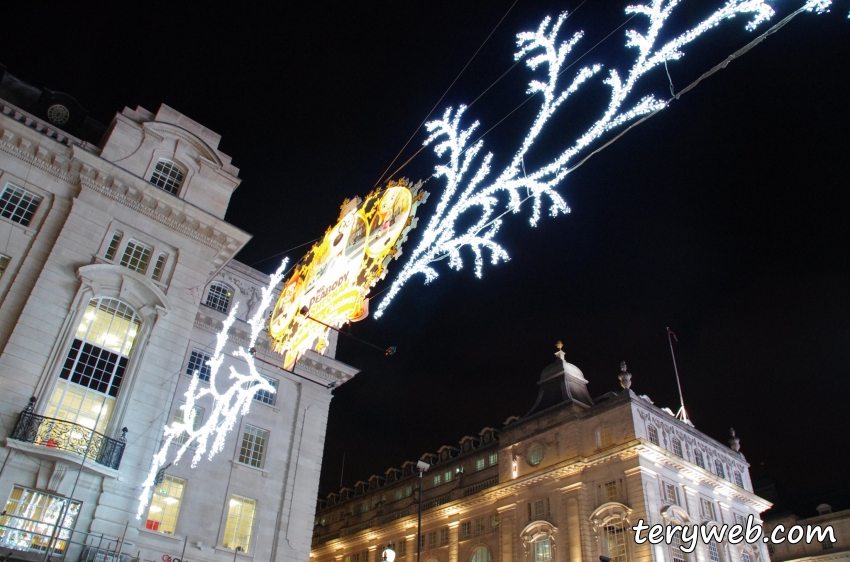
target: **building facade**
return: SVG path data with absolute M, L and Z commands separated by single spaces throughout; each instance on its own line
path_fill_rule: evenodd
M 223 220 L 230 198 L 240 181 L 230 158 L 217 149 L 221 136 L 163 104 L 157 112 L 126 108 L 105 128 L 92 121 L 71 97 L 24 84 L 0 68 L 0 234 L 5 241 L 0 252 L 0 419 L 4 438 L 0 453 L 0 498 L 6 507 L 0 519 L 0 550 L 14 557 L 56 555 L 69 559 L 149 559 L 307 561 L 331 389 L 357 372 L 334 359 L 334 344 L 324 356 L 308 352 L 290 374 L 275 367 L 281 360 L 263 339 L 257 344 L 258 365 L 278 392 L 256 394 L 250 412 L 229 435 L 223 450 L 211 461 L 204 460 L 192 470 L 190 457 L 161 471 L 150 505 L 137 520 L 140 490 L 163 439 L 163 426 L 182 417 L 181 400 L 196 371 L 202 387 L 210 377 L 207 363 L 216 335 L 232 305 L 240 301 L 238 319 L 229 334 L 224 369 L 237 360 L 231 354 L 248 340 L 248 318 L 270 278 L 232 259 L 251 236 Z M 213 404 L 199 400 L 194 423 L 205 423 Z
M 457 446 L 445 446 L 420 458 L 431 466 L 423 475 L 411 461 L 330 495 L 319 503 L 312 547 L 312 562 L 378 562 L 385 545 L 391 541 L 399 562 L 416 562 L 418 546 L 422 562 L 593 562 L 603 555 L 616 562 L 768 562 L 766 545 L 701 544 L 690 555 L 673 545 L 635 544 L 632 528 L 641 519 L 647 524 L 735 524 L 751 515 L 756 519 L 770 504 L 753 493 L 748 464 L 741 452 L 715 441 L 630 389 L 631 377 L 622 365 L 621 390 L 591 400 L 583 373 L 558 352 L 556 361 L 541 372 L 537 402 L 526 416 L 509 418 L 501 429 L 485 428 L 477 435 L 464 437 Z M 421 533 L 417 542 L 419 478 L 422 482 Z

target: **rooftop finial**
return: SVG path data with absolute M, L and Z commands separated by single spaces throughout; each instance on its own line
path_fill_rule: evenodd
M 632 375 L 627 370 L 626 362 L 621 360 L 620 367 L 621 372 L 618 376 L 622 388 L 628 390 L 631 386 L 631 381 Z
M 734 429 L 730 427 L 730 433 L 729 444 L 730 448 L 739 453 L 741 447 L 740 446 L 740 439 L 737 437 Z
M 563 351 L 562 352 L 563 347 L 563 343 L 559 340 L 556 344 L 556 348 L 559 350 L 555 353 L 556 357 L 557 357 L 563 361 L 565 359 L 565 355 Z

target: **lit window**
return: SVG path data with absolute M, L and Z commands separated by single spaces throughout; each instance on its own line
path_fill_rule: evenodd
M 395 491 L 395 500 L 401 500 L 403 497 L 403 490 L 401 489 L 399 489 Z
M 481 545 L 474 548 L 470 556 L 470 562 L 490 562 L 491 558 L 489 550 L 485 546 Z
M 275 390 L 275 392 L 271 392 L 266 390 L 259 390 L 255 393 L 254 400 L 270 405 L 274 405 L 275 403 L 276 392 L 278 387 L 278 381 L 275 379 L 261 375 Z
M 683 545 L 680 532 L 676 532 L 672 537 L 672 540 L 669 547 L 671 562 L 688 562 L 687 554 L 681 550 Z M 748 560 L 743 562 L 749 562 Z
M 708 544 L 709 558 L 711 562 L 722 562 L 719 545 L 718 547 L 716 541 L 712 540 Z
M 609 426 L 605 425 L 600 428 L 598 436 L 598 443 L 600 448 L 603 449 L 610 447 L 613 443 L 611 430 Z
M 497 513 L 495 514 L 491 514 L 489 518 L 489 530 L 492 532 L 498 529 L 499 523 L 499 514 Z
M 659 441 L 658 432 L 654 425 L 649 425 L 648 428 L 649 439 L 653 444 L 658 445 L 659 445 Z
M 172 535 L 174 534 L 181 501 L 186 481 L 181 479 L 166 475 L 163 480 L 156 488 L 152 496 L 145 528 L 150 530 Z
M 542 460 L 544 452 L 543 445 L 539 443 L 535 443 L 530 449 L 528 459 L 528 463 L 533 466 L 539 465 Z
M 440 546 L 445 546 L 449 544 L 449 528 L 445 528 L 440 530 Z
M 720 460 L 715 459 L 714 463 L 715 465 L 715 471 L 716 475 L 722 478 L 725 478 L 725 474 L 723 466 Z
M 460 535 L 460 540 L 466 540 L 472 537 L 472 525 L 471 521 L 461 522 Z
M 675 486 L 671 484 L 665 483 L 664 485 L 665 491 L 665 495 L 666 501 L 670 504 L 678 505 L 678 491 Z
M 0 277 L 1 279 L 6 270 L 10 261 L 10 257 L 2 254 L 0 254 Z
M 474 531 L 476 536 L 486 533 L 486 517 L 480 517 L 475 519 L 474 527 Z
M 226 314 L 228 311 L 231 295 L 231 290 L 228 286 L 221 283 L 213 283 L 210 287 L 205 304 L 207 306 Z
M 184 171 L 179 168 L 174 162 L 162 159 L 158 161 L 153 172 L 149 180 L 150 183 L 176 196 L 185 177 Z
M 67 355 L 48 406 L 46 416 L 78 424 L 101 433 L 106 430 L 140 326 L 140 321 L 133 310 L 121 301 L 106 297 L 100 297 L 90 301 L 77 329 L 76 334 Z M 61 441 L 69 436 L 57 434 L 44 438 Z
M 153 270 L 152 275 L 152 280 L 157 282 L 161 280 L 162 275 L 165 264 L 168 256 L 164 253 L 160 253 L 158 257 Z
M 549 562 L 552 558 L 552 551 L 551 542 L 548 536 L 537 540 L 532 543 L 533 549 L 533 562 Z
M 44 552 L 56 530 L 56 525 L 67 498 L 51 495 L 18 486 L 14 486 L 0 520 L 0 541 L 6 546 L 17 549 Z M 81 506 L 79 501 L 71 501 L 61 525 L 54 547 L 57 552 L 64 552 Z
M 130 240 L 127 244 L 121 260 L 120 265 L 144 275 L 148 265 L 152 251 L 151 247 L 140 243 L 134 240 Z
M 11 220 L 25 227 L 29 226 L 35 212 L 41 200 L 37 195 L 9 183 L 7 183 L 0 197 L 0 216 Z
M 604 527 L 604 538 L 607 555 L 611 560 L 611 562 L 627 562 L 626 535 L 624 521 L 620 518 L 611 521 Z
M 105 259 L 112 261 L 115 257 L 122 238 L 122 233 L 119 231 L 115 231 L 104 255 Z
M 701 468 L 705 469 L 704 457 L 701 451 L 695 448 L 694 453 L 695 463 Z
M 481 458 L 476 460 L 476 470 L 481 470 L 485 468 L 485 459 Z
M 712 520 L 716 520 L 715 507 L 712 501 L 705 499 L 701 499 L 703 515 L 706 519 Z
M 740 487 L 744 489 L 744 485 L 741 472 L 735 471 L 734 472 L 734 476 L 735 484 Z
M 449 470 L 444 473 L 443 481 L 446 483 L 450 482 L 452 478 L 452 472 L 453 471 Z
M 196 406 L 192 407 L 193 413 L 192 427 L 193 431 L 199 430 L 203 421 L 204 411 L 203 407 Z M 173 423 L 185 424 L 186 420 L 184 410 L 185 402 L 179 402 L 173 419 Z M 187 431 L 183 431 L 181 434 L 173 438 L 173 443 L 183 444 L 187 442 L 190 437 Z
M 207 362 L 211 360 L 212 356 L 199 350 L 194 349 L 191 353 L 187 367 L 186 374 L 190 376 L 194 376 L 196 371 L 199 379 L 203 381 L 209 382 L 210 378 L 210 367 Z
M 439 474 L 438 474 L 433 477 L 433 485 L 435 486 L 439 486 L 442 482 L 442 476 Z
M 361 503 L 361 510 L 360 508 L 361 513 L 365 513 L 368 512 L 369 508 L 369 503 L 368 501 Z
M 265 430 L 246 424 L 243 436 L 239 456 L 240 463 L 259 468 L 263 466 L 264 455 L 267 445 L 269 432 Z
M 343 560 L 345 561 L 343 562 L 351 562 L 351 556 L 349 555 L 345 555 Z
M 498 464 L 498 453 L 491 453 L 489 456 L 489 466 L 494 466 Z
M 253 524 L 256 510 L 256 500 L 251 499 L 236 495 L 231 495 L 228 508 L 228 512 L 224 539 L 221 544 L 226 548 L 234 550 L 240 546 L 243 553 L 249 553 Z
M 405 497 L 410 497 L 412 494 L 412 486 L 408 485 L 405 489 Z
M 672 440 L 672 445 L 674 454 L 679 455 L 677 456 L 684 457 L 683 453 L 680 439 L 674 438 Z
M 617 488 L 616 481 L 612 481 L 605 484 L 604 485 L 605 501 L 610 502 L 616 501 L 617 497 Z

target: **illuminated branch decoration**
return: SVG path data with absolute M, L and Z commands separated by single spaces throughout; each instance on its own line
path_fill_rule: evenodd
M 252 351 L 260 334 L 266 323 L 266 312 L 271 303 L 275 288 L 283 278 L 286 265 L 288 260 L 284 260 L 279 268 L 271 277 L 269 283 L 263 290 L 260 304 L 250 322 L 251 334 L 247 350 L 240 346 L 233 355 L 246 360 L 248 373 L 244 376 L 231 365 L 228 379 L 232 382 L 225 392 L 219 392 L 217 376 L 224 359 L 223 351 L 228 338 L 228 332 L 235 320 L 239 303 L 235 303 L 217 336 L 215 350 L 209 362 L 209 387 L 198 388 L 199 376 L 197 369 L 185 394 L 186 402 L 180 407 L 183 413 L 183 423 L 174 422 L 166 426 L 164 432 L 165 440 L 159 452 L 155 455 L 147 478 L 143 484 L 136 519 L 141 517 L 148 502 L 151 488 L 155 485 L 158 472 L 166 465 L 168 450 L 174 439 L 183 436 L 183 441 L 171 463 L 177 464 L 189 447 L 196 447 L 191 466 L 195 467 L 209 447 L 209 460 L 223 448 L 226 436 L 234 427 L 238 416 L 247 414 L 257 391 L 276 392 L 275 388 L 257 371 Z M 198 430 L 194 429 L 194 408 L 196 401 L 208 395 L 213 397 L 214 403 L 209 419 Z M 208 446 L 209 440 L 214 436 L 212 444 Z M 227 382 L 221 381 L 223 387 Z
M 555 188 L 571 170 L 569 166 L 597 140 L 614 130 L 638 118 L 663 109 L 667 103 L 651 95 L 630 102 L 630 95 L 638 81 L 652 69 L 683 56 L 682 48 L 723 21 L 743 14 L 751 17 L 745 28 L 752 31 L 774 15 L 774 9 L 764 0 L 730 0 L 705 20 L 667 43 L 656 45 L 661 29 L 681 0 L 655 0 L 648 4 L 627 6 L 626 13 L 645 17 L 649 24 L 643 33 L 632 29 L 626 32 L 626 46 L 638 50 L 628 76 L 623 77 L 613 68 L 602 82 L 610 88 L 610 99 L 601 117 L 553 160 L 533 170 L 525 170 L 525 157 L 553 116 L 582 85 L 602 71 L 602 65 L 587 66 L 577 71 L 565 88 L 559 82 L 569 55 L 584 33 L 576 32 L 568 41 L 558 42 L 558 34 L 568 14 L 561 14 L 557 20 L 544 19 L 536 31 L 517 34 L 516 61 L 526 57 L 526 65 L 533 71 L 544 70 L 544 80 L 530 80 L 528 94 L 540 94 L 540 108 L 526 137 L 507 167 L 492 180 L 485 181 L 491 174 L 492 152 L 475 162 L 483 146 L 481 139 L 470 144 L 470 138 L 479 125 L 478 121 L 463 129 L 461 119 L 467 107 L 448 108 L 441 118 L 426 124 L 429 135 L 424 145 L 434 144 L 436 155 L 447 160 L 436 167 L 433 178 L 446 177 L 446 187 L 422 238 L 375 312 L 379 318 L 410 277 L 422 273 L 426 285 L 439 275 L 431 264 L 446 258 L 451 269 L 460 270 L 465 263 L 460 249 L 469 248 L 474 255 L 474 274 L 481 278 L 485 251 L 493 265 L 509 259 L 508 253 L 493 239 L 502 224 L 501 219 L 507 212 L 518 213 L 523 202 L 532 201 L 531 225 L 536 226 L 544 203 L 553 217 L 570 212 L 567 204 Z M 822 13 L 828 9 L 831 0 L 808 0 L 801 9 Z M 468 211 L 480 213 L 471 226 L 464 226 L 469 219 Z

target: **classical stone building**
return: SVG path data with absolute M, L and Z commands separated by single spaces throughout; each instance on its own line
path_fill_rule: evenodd
M 6 508 L 0 518 L 0 549 L 60 555 L 70 560 L 130 557 L 158 562 L 179 557 L 195 560 L 262 560 L 307 562 L 331 388 L 354 376 L 356 370 L 333 359 L 334 343 L 324 357 L 309 351 L 291 374 L 273 366 L 281 361 L 262 340 L 256 348 L 261 368 L 278 392 L 256 394 L 250 412 L 230 435 L 222 452 L 191 470 L 189 458 L 160 472 L 151 503 L 141 519 L 136 519 L 139 493 L 161 442 L 164 425 L 182 415 L 181 400 L 195 370 L 204 386 L 216 333 L 235 301 L 241 301 L 239 318 L 230 333 L 225 370 L 236 347 L 248 340 L 247 314 L 257 306 L 261 287 L 269 282 L 268 276 L 232 260 L 251 236 L 223 220 L 230 198 L 240 181 L 230 158 L 217 149 L 220 136 L 164 104 L 156 111 L 124 109 L 107 127 L 94 122 L 71 96 L 31 87 L 0 69 L 0 241 L 0 409 L 3 437 L 0 453 L 0 500 Z M 195 419 L 203 424 L 213 405 L 200 400 Z
M 770 504 L 753 493 L 748 464 L 733 437 L 731 447 L 717 442 L 630 389 L 632 376 L 624 371 L 620 376 L 623 389 L 591 399 L 584 374 L 558 351 L 556 361 L 541 371 L 537 401 L 526 416 L 509 418 L 501 429 L 485 428 L 477 435 L 464 437 L 457 446 L 445 446 L 420 458 L 431 466 L 423 475 L 412 461 L 330 494 L 319 502 L 311 556 L 313 562 L 377 562 L 386 544 L 392 542 L 399 562 L 417 562 L 417 487 L 422 478 L 422 532 L 419 538 L 422 562 L 594 562 L 604 555 L 616 562 L 768 562 L 766 545 L 700 544 L 695 552 L 687 555 L 675 545 L 635 544 L 631 527 L 643 519 L 647 524 L 668 523 L 734 524 L 751 515 L 756 519 Z

